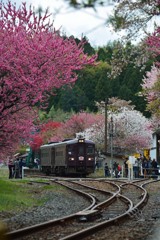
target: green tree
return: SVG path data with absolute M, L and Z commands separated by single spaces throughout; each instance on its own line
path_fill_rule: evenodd
M 63 122 L 70 118 L 74 112 L 70 111 L 71 112 L 65 112 L 61 109 L 57 109 L 57 110 L 53 107 L 55 106 L 52 106 L 48 114 L 47 113 L 47 118 L 50 119 L 54 120 L 56 122 Z
M 95 54 L 96 51 L 95 50 L 91 45 L 89 42 L 89 41 L 86 37 L 82 37 L 84 38 L 81 40 L 85 42 L 83 49 L 84 49 L 84 53 L 90 55 L 90 56 Z M 74 36 L 72 36 L 76 42 L 78 46 L 78 44 L 82 41 L 78 39 L 79 38 L 74 38 Z
M 97 52 L 98 56 L 97 61 L 101 61 L 110 63 L 112 58 L 113 51 L 114 45 L 114 43 L 110 42 L 106 45 L 108 46 L 100 47 L 99 47 Z
M 63 1 L 69 2 L 70 6 L 71 6 L 77 9 L 86 8 L 94 8 L 96 11 L 96 7 L 99 6 L 104 6 L 108 5 L 113 4 L 114 0 L 84 0 L 86 1 L 82 0 L 65 0 Z
M 127 101 L 131 99 L 132 93 L 130 89 L 125 85 L 123 85 L 120 87 L 119 94 L 120 99 L 122 99 L 127 100 Z
M 111 81 L 107 76 L 103 77 L 105 76 L 101 76 L 96 86 L 96 99 L 97 101 L 101 101 L 112 96 Z
M 97 111 L 97 107 L 95 105 L 95 101 L 99 101 L 103 100 L 107 97 L 117 97 L 122 99 L 131 100 L 133 105 L 135 105 L 135 109 L 142 112 L 146 116 L 150 116 L 146 110 L 146 102 L 144 98 L 139 96 L 138 94 L 141 90 L 142 79 L 145 74 L 146 70 L 149 71 L 153 62 L 152 58 L 148 60 L 145 68 L 143 69 L 134 66 L 133 62 L 137 56 L 137 52 L 134 50 L 138 47 L 128 42 L 128 46 L 120 44 L 121 50 L 117 49 L 117 44 L 116 40 L 113 44 L 110 43 L 105 46 L 98 49 L 97 51 L 98 57 L 97 61 L 97 65 L 92 67 L 87 67 L 78 73 L 78 79 L 73 86 L 66 86 L 54 92 L 57 94 L 50 102 L 50 107 L 54 106 L 57 111 L 58 107 L 64 111 L 70 111 L 72 110 L 76 112 L 83 110 L 93 111 Z M 110 74 L 112 68 L 114 67 L 110 65 L 113 56 L 116 56 L 117 58 L 114 62 L 118 64 L 118 57 L 123 56 L 127 56 L 129 60 L 121 70 L 117 77 L 113 77 Z M 130 55 L 131 51 L 133 53 Z
M 112 93 L 112 97 L 118 97 L 119 96 L 118 92 L 119 94 L 120 85 L 121 87 L 120 80 L 119 76 L 116 78 L 111 79 L 111 83 Z

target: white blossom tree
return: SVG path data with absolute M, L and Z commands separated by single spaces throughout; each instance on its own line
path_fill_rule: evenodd
M 146 118 L 138 111 L 134 110 L 130 110 L 125 107 L 118 113 L 112 113 L 113 121 L 113 123 L 115 127 L 115 132 L 114 136 L 113 141 L 114 146 L 116 146 L 129 152 L 136 152 L 141 150 L 145 148 L 150 148 L 152 139 L 152 131 L 149 127 L 150 125 L 150 121 Z
M 128 105 L 131 103 L 123 100 L 112 98 L 109 102 L 107 116 L 107 142 L 109 147 L 111 135 L 113 136 L 113 145 L 114 149 L 118 149 L 124 152 L 124 151 L 128 153 L 133 153 L 138 152 L 146 148 L 150 148 L 152 140 L 152 131 L 151 127 L 150 120 L 144 117 L 139 111 L 135 110 L 133 105 Z M 97 123 L 90 128 L 86 129 L 84 132 L 88 139 L 92 139 L 101 150 L 104 149 L 105 131 L 105 112 L 104 108 L 106 104 L 102 103 L 98 105 L 102 115 L 102 120 Z M 113 133 L 112 131 L 113 128 Z

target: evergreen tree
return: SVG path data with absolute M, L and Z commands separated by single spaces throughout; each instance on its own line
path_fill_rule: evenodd
M 127 100 L 127 101 L 131 99 L 132 94 L 131 90 L 125 85 L 123 85 L 120 87 L 119 94 L 119 98 L 122 99 Z

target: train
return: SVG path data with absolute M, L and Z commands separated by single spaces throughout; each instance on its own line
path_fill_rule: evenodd
M 59 142 L 51 143 L 43 145 L 40 148 L 40 161 L 41 171 L 47 175 L 54 174 L 57 176 L 78 175 L 84 176 L 84 177 L 92 173 L 94 173 L 95 167 L 95 155 L 96 153 L 95 148 L 95 144 L 93 141 L 85 139 L 86 138 L 77 138 L 73 139 L 70 139 Z

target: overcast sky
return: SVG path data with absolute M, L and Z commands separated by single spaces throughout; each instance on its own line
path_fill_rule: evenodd
M 58 30 L 61 26 L 61 31 L 64 32 L 68 36 L 72 35 L 80 39 L 82 35 L 87 37 L 87 38 L 93 47 L 103 46 L 107 44 L 108 42 L 118 38 L 116 34 L 104 23 L 111 12 L 112 12 L 113 6 L 104 7 L 98 8 L 96 12 L 92 9 L 75 10 L 65 4 L 65 1 L 61 0 L 26 0 L 27 4 L 34 6 L 36 10 L 40 6 L 45 10 L 48 6 L 50 11 L 53 15 L 54 23 L 54 27 Z M 16 5 L 19 6 L 22 1 L 18 0 L 11 0 L 12 3 L 16 2 Z M 7 0 L 3 0 L 4 3 Z

